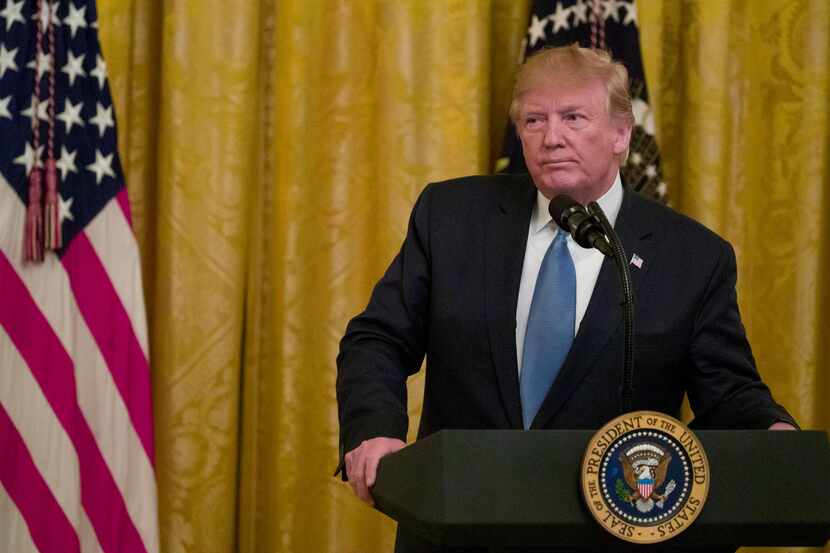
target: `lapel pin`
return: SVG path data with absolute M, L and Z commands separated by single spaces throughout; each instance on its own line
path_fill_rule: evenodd
M 632 256 L 630 263 L 632 265 L 639 269 L 642 268 L 643 263 L 643 259 L 640 257 L 635 253 Z

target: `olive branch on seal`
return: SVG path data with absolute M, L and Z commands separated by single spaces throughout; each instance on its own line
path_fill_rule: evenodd
M 626 502 L 630 502 L 631 495 L 629 489 L 623 480 L 618 478 L 615 484 L 615 492 L 617 497 L 621 500 Z

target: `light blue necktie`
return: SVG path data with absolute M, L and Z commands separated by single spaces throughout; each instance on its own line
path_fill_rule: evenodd
M 545 254 L 538 275 L 530 308 L 524 345 L 520 383 L 520 389 L 524 429 L 529 428 L 560 369 L 572 344 L 575 324 L 576 282 L 574 264 L 567 247 L 567 233 L 560 230 Z

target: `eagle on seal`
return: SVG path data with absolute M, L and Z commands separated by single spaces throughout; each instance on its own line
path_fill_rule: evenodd
M 664 452 L 656 466 L 643 463 L 635 467 L 629 457 L 624 454 L 620 454 L 619 459 L 623 469 L 625 483 L 633 492 L 628 498 L 628 503 L 633 504 L 639 500 L 647 501 L 651 499 L 658 502 L 665 500 L 667 496 L 659 494 L 656 490 L 664 483 L 671 458 L 671 452 Z

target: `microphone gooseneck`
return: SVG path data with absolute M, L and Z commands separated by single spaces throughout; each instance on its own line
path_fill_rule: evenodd
M 596 202 L 589 203 L 587 208 L 567 195 L 558 195 L 550 201 L 549 209 L 550 215 L 560 228 L 569 233 L 580 246 L 587 248 L 596 248 L 606 256 L 614 259 L 620 281 L 623 298 L 622 304 L 624 328 L 624 349 L 623 372 L 620 393 L 622 414 L 631 412 L 634 392 L 633 384 L 634 364 L 634 301 L 630 273 L 626 260 L 626 253 L 620 240 L 601 208 Z
M 592 202 L 587 205 L 587 210 L 600 224 L 605 234 L 609 237 L 614 253 L 613 257 L 617 266 L 623 298 L 622 304 L 624 328 L 624 349 L 623 374 L 620 394 L 621 398 L 621 410 L 623 414 L 632 411 L 634 390 L 633 386 L 634 364 L 634 352 L 635 348 L 634 337 L 634 299 L 629 267 L 626 262 L 627 256 L 623 246 L 620 240 L 600 206 L 596 202 Z

